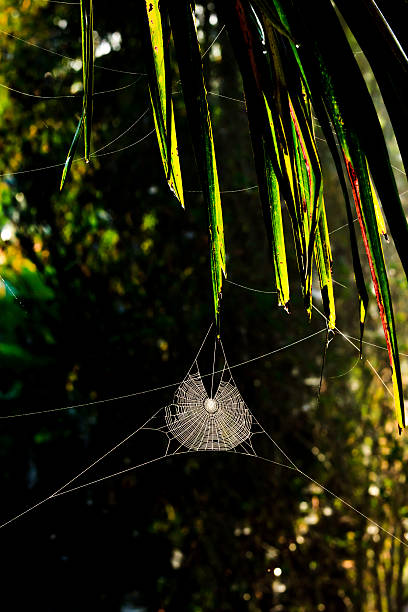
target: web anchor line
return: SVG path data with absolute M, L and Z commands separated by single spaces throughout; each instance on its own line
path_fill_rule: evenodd
M 161 407 L 141 426 L 135 430 L 110 449 L 65 483 L 49 495 L 30 507 L 11 518 L 0 525 L 0 529 L 1 529 L 14 522 L 18 519 L 32 511 L 60 494 L 64 490 L 108 456 L 124 444 L 145 427 L 148 423 L 154 419 L 163 408 Z

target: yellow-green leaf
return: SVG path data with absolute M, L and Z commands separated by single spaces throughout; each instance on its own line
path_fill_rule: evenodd
M 175 125 L 173 105 L 171 98 L 171 91 L 168 90 L 166 70 L 170 67 L 166 66 L 164 46 L 166 42 L 163 36 L 162 18 L 158 0 L 146 0 L 145 4 L 149 28 L 154 70 L 154 74 L 149 76 L 149 87 L 155 125 L 163 166 L 170 188 L 184 208 L 183 189 Z

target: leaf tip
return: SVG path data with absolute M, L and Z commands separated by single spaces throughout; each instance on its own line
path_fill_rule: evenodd
M 283 308 L 288 315 L 291 315 L 291 312 L 290 301 L 285 302 L 287 303 L 282 304 Z

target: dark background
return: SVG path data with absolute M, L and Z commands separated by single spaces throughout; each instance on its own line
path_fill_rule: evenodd
M 0 416 L 48 410 L 124 396 L 180 381 L 186 373 L 212 320 L 212 301 L 206 212 L 199 186 L 181 94 L 174 95 L 186 200 L 185 212 L 167 189 L 155 135 L 121 152 L 74 164 L 63 194 L 58 193 L 62 167 L 39 172 L 17 173 L 64 162 L 81 109 L 81 98 L 40 99 L 0 88 L 0 298 Z M 257 459 L 229 454 L 203 453 L 173 457 L 51 500 L 0 530 L 3 584 L 0 591 L 3 610 L 132 612 L 215 611 L 403 610 L 408 594 L 404 586 L 405 548 L 300 475 Z M 374 373 L 339 335 L 329 346 L 320 402 L 317 395 L 325 337 L 324 333 L 291 348 L 233 370 L 236 383 L 251 411 L 300 468 L 402 539 L 408 528 L 405 437 L 397 437 L 392 402 Z M 48 496 L 142 424 L 155 411 L 173 400 L 175 388 L 39 415 L 5 419 L 0 421 L 1 523 Z M 79 7 L 43 1 L 1 2 L 0 65 L 1 82 L 14 89 L 46 97 L 80 93 L 81 72 L 74 63 L 5 35 L 5 31 L 59 54 L 80 57 Z M 221 331 L 229 362 L 232 366 L 289 344 L 325 327 L 317 314 L 308 322 L 303 308 L 293 254 L 289 221 L 285 217 L 291 279 L 292 315 L 277 308 L 276 296 L 252 292 L 224 283 Z M 240 77 L 224 32 L 204 58 L 221 187 L 226 190 L 256 186 L 245 105 L 219 95 L 242 99 Z M 269 261 L 257 189 L 222 196 L 229 280 L 261 290 L 274 290 L 273 267 Z M 93 150 L 103 147 L 130 126 L 150 104 L 145 77 L 95 68 L 95 92 L 131 85 L 121 91 L 95 96 Z M 133 2 L 120 7 L 100 0 L 94 4 L 98 49 L 111 40 L 118 48 L 95 60 L 97 65 L 134 72 L 144 72 L 139 22 Z M 334 278 L 344 286 L 336 285 L 338 325 L 344 331 L 358 337 L 358 314 L 346 228 L 333 234 Z M 163 454 L 165 445 L 161 433 L 142 431 L 74 484 L 82 484 Z M 402 351 L 406 350 L 405 284 L 391 245 L 386 247 Z M 321 141 L 331 231 L 346 223 L 345 212 L 325 146 Z M 214 5 L 198 6 L 197 16 L 203 52 L 219 32 Z M 153 128 L 151 112 L 104 153 L 135 143 Z M 385 352 L 367 346 L 366 354 L 387 385 L 391 384 Z M 373 296 L 366 339 L 384 345 Z M 258 441 L 258 454 L 283 461 L 266 436 Z M 360 58 L 389 137 L 389 125 L 366 64 Z M 202 372 L 211 371 L 211 358 L 203 354 Z M 394 142 L 389 140 L 394 164 L 400 163 Z

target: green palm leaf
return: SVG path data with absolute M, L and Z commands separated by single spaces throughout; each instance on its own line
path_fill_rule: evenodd
M 85 155 L 85 161 L 89 163 L 90 153 L 91 129 L 92 124 L 93 104 L 94 74 L 94 53 L 93 30 L 93 7 L 92 0 L 81 0 L 80 6 L 81 10 L 82 53 L 83 81 L 83 100 Z
M 218 323 L 223 275 L 226 275 L 226 269 L 223 222 L 221 202 L 211 122 L 204 79 L 202 69 L 202 61 L 190 4 L 187 0 L 179 0 L 175 2 L 170 1 L 166 4 L 169 14 L 187 113 L 204 196 L 208 206 L 210 223 L 211 263 L 215 316 Z

